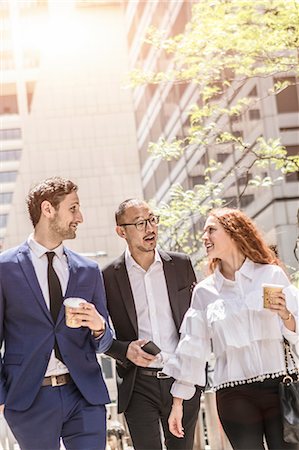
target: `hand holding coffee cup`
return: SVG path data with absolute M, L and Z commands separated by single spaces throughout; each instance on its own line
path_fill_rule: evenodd
M 80 328 L 81 326 L 81 322 L 80 324 L 77 316 L 76 311 L 77 309 L 77 311 L 86 303 L 87 303 L 85 299 L 80 298 L 76 297 L 70 297 L 65 299 L 63 303 L 65 307 L 65 315 L 66 325 L 71 328 Z
M 286 302 L 285 295 L 282 291 L 284 287 L 283 285 L 267 284 L 263 284 L 263 295 L 264 307 L 269 309 L 274 312 L 276 312 L 285 323 L 291 320 L 292 316 L 291 312 L 287 308 Z
M 264 308 L 272 308 L 272 305 L 279 304 L 280 293 L 281 295 L 282 293 L 283 285 L 268 284 L 264 284 L 262 285 L 263 289 L 263 296 Z
M 66 309 L 66 324 L 72 328 L 77 328 L 82 326 L 87 327 L 92 331 L 95 337 L 99 337 L 105 330 L 105 320 L 96 309 L 94 304 L 80 298 L 67 298 L 64 302 Z M 69 322 L 72 325 L 68 325 Z

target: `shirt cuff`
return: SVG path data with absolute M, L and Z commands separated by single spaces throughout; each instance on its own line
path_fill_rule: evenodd
M 99 332 L 95 330 L 91 330 L 91 333 L 95 340 L 97 340 L 101 338 L 105 333 L 106 329 L 106 323 L 104 320 L 104 328 L 99 334 Z
M 170 358 L 174 356 L 174 354 L 170 353 L 168 353 L 163 351 L 158 355 L 161 355 L 161 361 L 164 366 L 168 361 Z
M 196 391 L 196 389 L 194 385 L 183 383 L 179 381 L 175 381 L 172 386 L 170 391 L 173 397 L 181 398 L 185 400 L 187 400 L 191 399 L 194 395 Z

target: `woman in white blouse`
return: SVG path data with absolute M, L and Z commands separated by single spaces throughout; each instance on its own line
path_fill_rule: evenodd
M 177 379 L 172 386 L 173 406 L 169 421 L 170 431 L 179 438 L 185 434 L 182 428 L 183 400 L 191 398 L 195 391 L 194 385 L 205 385 L 205 367 L 211 353 L 211 342 L 215 358 L 214 381 L 219 416 L 224 429 L 234 449 L 241 450 L 255 450 L 264 449 L 263 438 L 265 438 L 269 450 L 293 449 L 298 447 L 283 442 L 282 427 L 277 386 L 286 372 L 283 347 L 283 336 L 290 342 L 296 366 L 299 367 L 299 349 L 298 290 L 289 281 L 277 258 L 267 246 L 253 222 L 242 211 L 225 208 L 211 211 L 205 225 L 203 239 L 210 263 L 211 275 L 196 286 L 193 292 L 191 307 L 187 312 L 181 327 L 181 338 L 174 358 L 170 359 L 164 367 L 163 372 Z M 270 308 L 263 308 L 263 283 L 284 285 L 283 293 L 277 293 L 272 296 Z M 291 371 L 296 371 L 290 362 Z

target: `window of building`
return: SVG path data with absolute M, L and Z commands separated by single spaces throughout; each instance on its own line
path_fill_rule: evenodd
M 257 88 L 255 85 L 254 88 L 249 92 L 248 97 L 257 97 Z
M 299 126 L 290 126 L 286 127 L 283 127 L 279 128 L 280 132 L 286 132 L 295 131 L 299 131 Z
M 138 130 L 138 128 L 140 125 L 143 119 L 145 112 L 146 112 L 148 103 L 146 101 L 145 94 L 143 94 L 141 98 L 135 111 L 136 126 Z
M 0 172 L 0 183 L 5 183 L 14 182 L 16 180 L 17 176 L 17 172 L 15 171 L 9 171 L 7 172 Z
M 0 141 L 3 140 L 10 140 L 21 139 L 21 129 L 19 128 L 15 128 L 17 129 L 4 129 L 0 130 Z
M 203 175 L 198 175 L 194 176 L 189 176 L 190 189 L 197 185 L 201 185 L 205 183 L 205 176 Z
M 184 1 L 182 4 L 181 8 L 173 25 L 171 29 L 170 35 L 173 36 L 183 33 L 187 22 L 190 20 L 191 16 L 191 10 L 192 6 L 189 1 Z
M 157 187 L 159 190 L 159 188 L 164 182 L 168 177 L 169 174 L 167 161 L 163 160 L 162 159 L 156 170 L 155 171 L 155 178 Z
M 234 130 L 236 131 L 232 131 L 234 132 L 232 133 L 234 137 L 239 138 L 243 140 L 243 131 L 239 130 Z
M 160 111 L 151 127 L 150 134 L 150 138 L 152 142 L 157 142 L 159 138 L 163 133 L 163 126 L 161 118 Z
M 154 84 L 150 83 L 152 84 L 148 84 L 145 90 L 146 91 L 146 95 L 147 103 L 149 103 L 151 101 L 155 94 L 158 88 L 158 84 Z
M 0 106 L 0 115 L 7 114 L 18 114 L 17 92 L 17 90 L 16 83 L 2 83 L 1 85 Z
M 286 146 L 286 148 L 288 156 L 297 156 L 299 153 L 299 145 L 295 145 L 293 146 Z M 286 182 L 298 182 L 299 180 L 299 171 L 291 173 L 285 175 Z
M 140 22 L 140 20 L 143 14 L 143 11 L 146 5 L 146 2 L 140 1 L 138 3 L 134 17 L 132 21 L 130 29 L 128 33 L 128 43 L 131 48 L 132 44 L 132 43 L 136 35 L 137 29 Z
M 7 224 L 8 214 L 0 214 L 0 228 L 2 228 L 6 227 Z
M 22 151 L 21 149 L 15 149 L 13 150 L 6 150 L 0 151 L 0 162 L 9 161 L 13 161 L 20 160 Z
M 168 168 L 170 176 L 171 176 L 171 172 L 177 165 L 178 161 L 181 161 L 179 160 L 183 157 L 182 156 L 178 159 L 173 159 L 169 161 L 168 162 Z
M 168 123 L 167 122 L 177 107 L 179 100 L 178 95 L 178 91 L 175 85 L 173 85 L 168 94 L 162 106 L 164 123 Z
M 176 85 L 176 96 L 180 101 L 183 96 L 186 90 L 189 85 L 189 84 L 185 82 L 181 82 L 177 84 Z
M 0 54 L 1 66 L 1 70 L 13 70 L 15 67 L 14 56 L 12 52 L 10 51 L 1 51 Z
M 249 194 L 247 195 L 242 195 L 240 198 L 240 208 L 244 208 L 250 204 L 254 199 L 254 195 L 253 194 Z M 225 206 L 233 208 L 237 208 L 237 197 L 235 196 L 229 196 L 231 197 L 226 197 L 223 199 L 225 202 Z
M 190 122 L 190 118 L 188 117 L 185 121 L 182 126 L 183 135 L 184 137 L 188 137 L 190 134 L 190 129 L 191 125 Z
M 139 151 L 139 157 L 141 166 L 142 168 L 148 158 L 150 157 L 150 153 L 148 152 L 149 142 L 149 138 L 147 135 L 147 137 Z
M 0 193 L 0 205 L 9 204 L 12 202 L 12 198 L 13 194 L 12 192 L 3 192 L 5 193 Z
M 35 87 L 35 82 L 27 82 L 26 85 L 27 98 L 28 110 L 30 113 L 31 109 L 31 105 L 34 93 Z
M 229 156 L 231 154 L 227 153 L 217 153 L 216 156 L 217 162 L 223 163 Z
M 249 110 L 249 120 L 259 120 L 260 118 L 260 110 L 258 109 L 251 109 L 253 110 Z
M 286 77 L 284 78 L 277 78 L 273 81 L 276 82 L 281 81 L 279 82 L 288 81 L 293 84 L 289 86 L 285 89 L 276 95 L 276 102 L 278 114 L 279 113 L 299 112 L 299 98 L 298 87 L 295 83 L 296 81 L 295 77 Z
M 225 197 L 223 198 L 224 204 L 224 206 L 234 208 L 238 207 L 237 206 L 237 197 L 235 196 L 228 196 L 230 197 Z
M 155 197 L 156 191 L 156 186 L 155 181 L 154 174 L 153 174 L 146 186 L 143 189 L 144 197 L 146 201 L 148 201 Z
M 0 98 L 0 113 L 1 115 L 8 114 L 17 114 L 19 113 L 17 97 L 16 95 L 1 95 Z
M 250 195 L 245 195 L 241 196 L 240 200 L 240 204 L 241 208 L 244 208 L 254 201 L 254 195 L 252 194 L 248 194 Z
M 232 115 L 231 118 L 231 122 L 234 123 L 238 123 L 242 121 L 242 116 L 240 115 Z
M 241 185 L 245 185 L 249 182 L 248 181 L 252 179 L 252 174 L 250 173 L 242 175 L 238 179 L 238 183 L 241 187 Z M 234 184 L 235 186 L 235 183 Z
M 0 100 L 0 115 L 13 114 L 18 114 L 18 109 L 17 96 L 15 95 L 1 95 Z
M 151 25 L 155 28 L 159 28 L 164 17 L 166 10 L 167 12 L 168 5 L 166 1 L 157 1 L 156 4 L 156 8 L 152 18 L 152 22 Z

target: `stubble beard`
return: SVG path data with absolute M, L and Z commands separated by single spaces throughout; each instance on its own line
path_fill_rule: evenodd
M 75 239 L 76 237 L 76 230 L 75 230 L 70 227 L 68 229 L 62 228 L 59 224 L 57 220 L 57 218 L 54 218 L 52 222 L 50 224 L 50 229 L 52 233 L 58 236 L 61 240 L 62 241 L 68 239 Z

